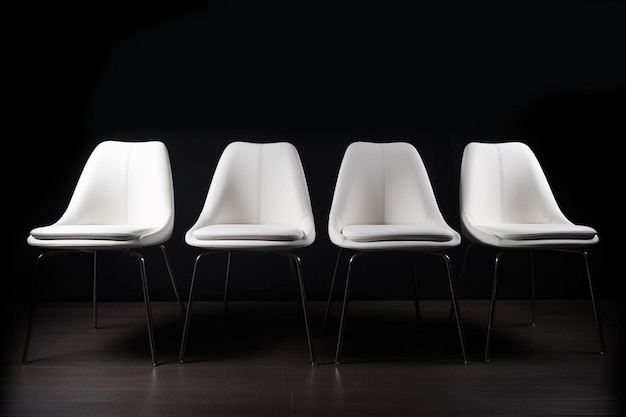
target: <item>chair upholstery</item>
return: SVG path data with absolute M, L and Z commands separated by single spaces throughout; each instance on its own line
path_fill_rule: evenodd
M 354 259 L 367 252 L 382 251 L 404 251 L 414 253 L 430 253 L 444 258 L 448 268 L 449 283 L 452 284 L 449 257 L 442 252 L 460 245 L 461 239 L 460 234 L 447 224 L 440 210 L 425 166 L 416 148 L 408 142 L 377 143 L 360 141 L 351 143 L 345 151 L 338 173 L 329 214 L 328 231 L 330 242 L 339 247 L 336 266 L 344 249 L 356 252 L 350 259 L 346 283 L 335 362 L 339 365 L 351 269 Z M 325 329 L 337 272 L 337 266 L 332 281 L 323 325 Z M 460 319 L 458 328 L 464 360 L 467 364 Z M 416 293 L 416 310 L 418 309 Z
M 354 142 L 347 147 L 339 170 L 329 216 L 328 231 L 331 242 L 342 248 L 363 250 L 402 249 L 439 250 L 443 248 L 458 246 L 461 239 L 459 234 L 446 223 L 440 211 L 424 164 L 416 149 L 408 143 L 388 143 Z
M 205 250 L 196 260 L 194 269 L 179 360 L 182 364 L 185 347 L 196 276 L 196 267 L 201 257 L 211 254 L 227 253 L 229 266 L 232 252 L 241 251 L 275 252 L 287 256 L 297 276 L 312 364 L 316 364 L 309 330 L 300 259 L 292 250 L 309 246 L 314 242 L 316 233 L 309 193 L 304 171 L 297 149 L 289 142 L 257 143 L 237 141 L 226 146 L 218 162 L 202 209 L 196 221 L 185 234 L 185 241 L 188 245 Z M 229 272 L 227 272 L 224 301 L 226 305 Z
M 40 258 L 70 251 L 93 252 L 95 265 L 97 250 L 120 250 L 136 256 L 140 262 L 149 327 L 153 364 L 157 363 L 152 330 L 152 324 L 143 256 L 137 251 L 143 247 L 159 245 L 163 252 L 172 284 L 178 300 L 178 291 L 163 244 L 171 237 L 174 224 L 174 197 L 172 175 L 168 151 L 164 143 L 159 141 L 131 142 L 108 140 L 98 144 L 87 160 L 65 211 L 54 224 L 33 228 L 26 240 L 29 245 L 45 250 Z M 96 279 L 94 266 L 94 327 L 98 326 L 95 312 L 96 294 Z M 31 320 L 23 359 L 26 363 Z
M 498 262 L 504 249 L 526 249 L 532 255 L 532 250 L 548 250 L 575 251 L 582 254 L 587 264 L 587 254 L 583 249 L 599 242 L 598 232 L 590 226 L 576 224 L 569 220 L 559 207 L 550 185 L 537 157 L 528 145 L 520 142 L 486 143 L 472 142 L 466 145 L 462 158 L 460 176 L 460 215 L 463 235 L 471 242 L 500 250 L 496 258 L 485 360 L 489 361 L 491 331 L 495 302 Z M 589 270 L 587 265 L 588 279 L 603 353 L 604 345 L 599 325 Z M 532 280 L 533 314 L 533 326 L 536 321 L 533 272 Z M 466 256 L 472 246 L 466 248 Z
M 165 243 L 171 236 L 174 224 L 174 201 L 172 177 L 168 153 L 164 144 L 158 141 L 140 142 L 126 142 L 108 140 L 97 145 L 84 167 L 66 210 L 54 224 L 33 229 L 27 239 L 28 245 L 46 248 L 70 249 L 85 248 L 94 249 L 123 248 L 135 248 Z
M 195 224 L 185 234 L 185 242 L 191 246 L 208 249 L 254 249 L 283 250 L 303 247 L 311 245 L 315 239 L 315 227 L 305 174 L 296 148 L 288 143 L 265 143 L 233 142 L 226 147 L 218 162 L 206 199 L 205 204 Z
M 573 224 L 560 209 L 538 160 L 530 148 L 521 142 L 497 143 L 482 143 L 472 142 L 467 145 L 464 151 L 461 169 L 460 198 L 462 230 L 468 239 L 475 242 L 502 248 L 513 247 L 517 248 L 576 247 L 593 245 L 599 241 L 596 230 L 589 226 Z

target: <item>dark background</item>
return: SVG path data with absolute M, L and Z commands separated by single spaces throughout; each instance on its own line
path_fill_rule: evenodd
M 423 156 L 445 219 L 459 231 L 458 176 L 463 148 L 469 141 L 523 140 L 537 152 L 562 209 L 573 222 L 595 226 L 602 241 L 589 252 L 598 298 L 619 298 L 622 277 L 618 250 L 622 229 L 622 148 L 625 137 L 626 59 L 624 54 L 626 3 L 620 1 L 468 2 L 424 2 L 410 6 L 391 3 L 256 2 L 238 1 L 180 1 L 173 4 L 102 2 L 81 6 L 22 6 L 6 11 L 15 29 L 8 36 L 4 60 L 7 120 L 12 128 L 5 131 L 5 178 L 10 190 L 4 204 L 10 231 L 5 299 L 26 300 L 38 250 L 25 244 L 30 228 L 55 222 L 66 207 L 85 160 L 98 142 L 106 139 L 163 141 L 169 149 L 174 177 L 176 212 L 175 232 L 167 246 L 181 290 L 186 295 L 197 250 L 185 245 L 183 236 L 200 212 L 216 163 L 224 147 L 233 140 L 292 142 L 299 150 L 307 176 L 317 227 L 317 240 L 312 246 L 301 251 L 309 300 L 323 300 L 327 297 L 336 254 L 325 229 L 337 170 L 347 144 L 356 140 L 412 142 Z M 234 259 L 232 298 L 267 299 L 292 297 L 286 260 L 248 255 Z M 403 258 L 390 255 L 364 260 L 353 288 L 355 298 L 410 298 L 409 263 Z M 588 294 L 581 258 L 550 254 L 537 255 L 538 298 L 587 298 Z M 45 298 L 52 300 L 89 300 L 91 296 L 91 259 L 84 255 L 49 260 L 42 269 Z M 100 256 L 100 298 L 111 300 L 141 300 L 141 289 L 136 261 L 116 253 Z M 490 251 L 476 251 L 470 263 L 461 298 L 489 298 L 493 263 Z M 529 296 L 526 257 L 511 255 L 503 266 L 501 297 L 522 298 Z M 443 266 L 429 256 L 420 263 L 422 298 L 448 298 Z M 159 251 L 149 247 L 145 252 L 153 300 L 174 299 Z M 198 298 L 220 299 L 224 263 L 206 264 L 206 280 L 199 289 Z M 462 261 L 465 243 L 450 252 L 456 274 Z

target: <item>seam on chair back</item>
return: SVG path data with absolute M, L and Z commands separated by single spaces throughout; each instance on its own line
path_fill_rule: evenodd
M 497 155 L 498 159 L 498 166 L 500 182 L 499 184 L 500 190 L 500 194 L 499 198 L 500 202 L 500 207 L 499 218 L 500 222 L 503 222 L 503 217 L 506 209 L 505 188 L 504 184 L 505 182 L 505 173 L 503 165 L 503 159 L 502 152 L 500 144 L 496 144 Z

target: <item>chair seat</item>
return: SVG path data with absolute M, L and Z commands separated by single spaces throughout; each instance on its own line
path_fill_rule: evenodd
M 203 227 L 196 230 L 192 233 L 193 237 L 199 240 L 258 240 L 281 241 L 294 241 L 304 238 L 304 231 L 300 228 L 292 225 L 270 224 L 216 224 Z
M 341 232 L 347 239 L 357 242 L 397 241 L 425 241 L 446 242 L 451 240 L 455 237 L 454 233 L 447 228 L 435 225 L 399 224 L 374 224 L 372 225 L 353 225 L 345 226 Z
M 137 239 L 154 228 L 140 225 L 124 225 L 118 224 L 116 225 L 55 225 L 39 227 L 32 229 L 30 235 L 37 239 L 46 240 L 60 239 L 65 240 L 111 240 L 124 241 Z
M 597 234 L 596 230 L 588 226 L 568 224 L 533 224 L 511 223 L 500 223 L 498 224 L 482 224 L 476 225 L 476 228 L 484 232 L 492 234 L 502 239 L 513 240 L 539 240 L 562 239 L 577 239 L 586 240 L 591 239 Z

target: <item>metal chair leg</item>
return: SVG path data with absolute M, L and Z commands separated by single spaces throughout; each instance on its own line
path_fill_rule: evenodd
M 31 334 L 32 328 L 32 324 L 34 313 L 36 301 L 36 294 L 37 272 L 40 260 L 46 255 L 44 254 L 40 254 L 37 259 L 35 269 L 33 276 L 31 287 L 31 293 L 29 306 L 29 310 L 27 322 L 27 326 L 25 342 L 22 357 L 22 363 L 28 363 L 28 354 Z
M 228 308 L 229 299 L 228 298 L 229 292 L 230 278 L 231 266 L 232 252 L 228 252 L 227 255 L 226 276 L 225 277 L 224 290 L 223 305 L 224 319 L 226 319 Z
M 449 256 L 445 254 L 440 255 L 444 258 L 446 265 L 447 272 L 449 285 L 451 294 L 452 305 L 454 310 L 454 315 L 456 319 L 457 327 L 464 363 L 465 364 L 469 364 L 469 360 L 467 358 L 465 347 L 465 339 L 461 316 L 459 305 L 453 278 L 451 263 Z
M 472 247 L 476 245 L 475 243 L 470 243 L 466 248 L 464 255 L 462 264 L 458 279 L 455 285 L 456 293 L 457 297 L 460 297 L 461 288 L 465 275 L 466 263 L 471 246 Z M 452 304 L 449 309 L 448 316 L 448 323 L 450 323 L 454 316 L 453 308 Z
M 196 257 L 194 265 L 190 287 L 183 330 L 181 345 L 179 353 L 179 362 L 180 364 L 184 363 L 184 354 L 185 352 L 192 309 L 194 288 L 195 288 L 196 279 L 198 263 L 199 261 L 205 254 L 201 254 Z
M 144 301 L 146 309 L 147 322 L 148 326 L 148 334 L 149 338 L 152 361 L 153 367 L 158 365 L 154 336 L 152 314 L 149 294 L 145 264 L 145 260 L 143 256 L 138 252 L 130 251 L 138 260 L 140 268 L 141 280 L 143 292 Z
M 29 311 L 27 321 L 27 327 L 24 347 L 22 355 L 22 364 L 28 364 L 28 355 L 32 330 L 32 325 L 35 308 L 37 301 L 36 291 L 38 278 L 38 271 L 40 262 L 45 258 L 51 256 L 63 254 L 66 255 L 73 251 L 63 250 L 59 250 L 55 251 L 47 252 L 42 253 L 37 257 L 33 274 L 30 299 L 29 304 Z
M 178 286 L 174 277 L 173 270 L 169 261 L 169 257 L 168 256 L 164 245 L 159 245 L 163 254 L 166 265 L 172 286 L 177 300 L 181 308 L 182 313 L 184 318 L 185 314 L 185 307 L 181 298 L 179 294 Z
M 289 263 L 292 278 L 294 281 L 296 289 L 297 288 L 299 288 L 298 273 L 296 262 L 294 258 L 290 256 L 287 256 Z M 299 315 L 303 314 L 300 296 L 296 296 L 295 299 L 296 303 L 296 307 Z M 298 292 L 299 294 L 299 289 Z
M 340 358 L 344 333 L 345 331 L 345 321 L 348 305 L 349 299 L 350 277 L 351 279 L 352 270 L 355 259 L 364 253 L 357 253 L 352 256 L 349 261 L 344 293 L 340 323 L 338 338 L 335 356 L 335 364 L 338 365 L 340 364 Z
M 588 284 L 589 286 L 591 303 L 595 321 L 598 337 L 600 348 L 599 352 L 602 356 L 605 352 L 605 345 L 601 323 L 597 305 L 595 298 L 592 282 L 588 258 L 589 258 L 588 252 L 584 250 L 579 250 L 561 249 L 560 252 L 574 253 L 582 255 L 584 260 L 587 277 Z
M 298 288 L 300 293 L 301 303 L 301 310 L 304 320 L 305 328 L 309 350 L 311 365 L 316 366 L 316 357 L 312 337 L 309 324 L 309 315 L 307 306 L 306 293 L 304 285 L 302 270 L 301 259 L 295 254 L 288 252 L 283 252 L 283 254 L 287 256 L 292 260 L 296 267 Z
M 336 278 L 339 263 L 342 252 L 342 248 L 340 248 L 337 255 L 333 274 L 330 287 L 326 308 L 323 321 L 321 334 L 322 333 L 323 335 L 326 331 L 327 320 L 328 318 L 331 306 Z
M 489 317 L 487 331 L 487 335 L 485 351 L 484 360 L 485 362 L 489 362 L 489 357 L 491 345 L 491 333 L 493 321 L 495 310 L 496 294 L 497 284 L 497 276 L 500 257 L 504 251 L 502 251 L 497 254 L 495 258 L 494 271 L 494 275 L 492 289 L 491 299 L 490 304 Z
M 435 253 L 425 252 L 423 253 L 441 257 L 445 260 L 446 268 L 451 295 L 451 305 L 449 314 L 451 314 L 456 320 L 457 327 L 463 359 L 464 364 L 469 364 L 470 362 L 467 357 L 465 346 L 465 338 L 460 309 L 458 301 L 457 289 L 455 285 L 450 258 L 447 254 L 435 252 Z M 448 320 L 448 324 L 453 319 L 449 317 Z
M 598 334 L 600 349 L 600 353 L 602 356 L 605 352 L 605 344 L 597 306 L 595 299 L 593 287 L 591 277 L 588 259 L 588 253 L 585 251 L 580 252 L 584 259 L 588 282 L 590 291 L 590 295 L 594 317 L 595 318 L 596 328 Z

